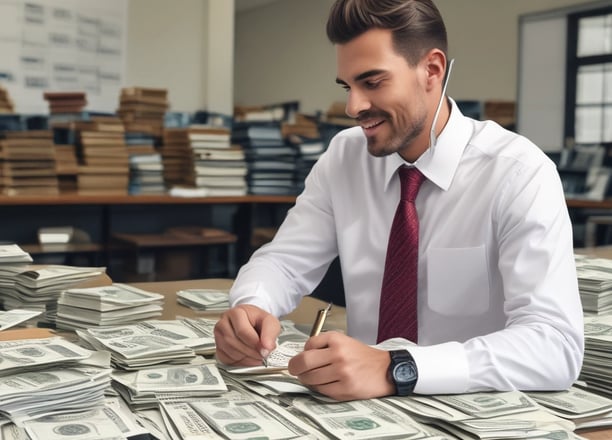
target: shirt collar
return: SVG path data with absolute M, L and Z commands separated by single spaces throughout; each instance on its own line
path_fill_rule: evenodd
M 451 104 L 451 110 L 449 120 L 438 138 L 434 149 L 429 149 L 420 156 L 414 164 L 426 177 L 430 181 L 446 192 L 449 188 L 463 153 L 472 135 L 473 127 L 469 119 L 463 115 L 453 99 L 448 98 Z M 394 174 L 400 166 L 408 164 L 398 153 L 387 156 L 385 171 L 385 190 L 386 190 Z

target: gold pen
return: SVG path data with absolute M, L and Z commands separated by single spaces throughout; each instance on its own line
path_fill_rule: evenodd
M 318 310 L 316 318 L 310 333 L 310 337 L 318 335 L 321 331 L 327 317 L 332 307 L 332 303 L 331 302 L 323 309 Z

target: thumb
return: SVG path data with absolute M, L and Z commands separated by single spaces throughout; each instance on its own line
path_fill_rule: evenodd
M 280 333 L 280 323 L 278 319 L 272 315 L 269 314 L 261 321 L 259 331 L 260 339 L 259 343 L 260 343 L 259 351 L 262 357 L 267 357 L 276 347 L 276 341 Z

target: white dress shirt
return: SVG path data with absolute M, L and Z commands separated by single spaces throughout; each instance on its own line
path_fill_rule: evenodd
M 413 163 L 426 177 L 415 202 L 420 220 L 418 294 L 419 346 L 407 346 L 418 366 L 419 378 L 414 392 L 423 394 L 471 392 L 481 390 L 550 390 L 567 388 L 578 376 L 583 358 L 583 320 L 573 253 L 572 230 L 560 179 L 553 162 L 532 142 L 489 121 L 483 122 L 464 117 L 452 100 L 451 117 L 434 146 Z M 252 303 L 279 317 L 291 311 L 319 284 L 330 262 L 339 254 L 345 290 L 348 334 L 368 344 L 376 343 L 379 303 L 389 231 L 400 195 L 398 168 L 406 162 L 397 154 L 379 158 L 369 155 L 361 127 L 354 127 L 337 134 L 306 180 L 305 187 L 272 242 L 260 248 L 240 271 L 230 294 L 231 304 Z

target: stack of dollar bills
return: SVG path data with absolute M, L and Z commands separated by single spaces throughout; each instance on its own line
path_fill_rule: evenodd
M 203 318 L 197 319 L 163 320 L 148 320 L 136 324 L 75 330 L 81 341 L 98 350 L 107 350 L 111 352 L 111 363 L 117 368 L 129 370 L 144 368 L 166 363 L 188 363 L 198 354 L 214 354 L 215 344 L 213 332 L 216 321 Z
M 612 312 L 612 259 L 598 258 L 576 255 L 576 265 L 580 296 L 585 315 L 595 315 L 606 314 Z
M 104 274 L 106 270 L 102 267 L 80 267 L 60 265 L 45 265 L 43 266 L 31 266 L 26 270 L 15 275 L 14 288 L 4 295 L 4 309 L 18 309 L 38 310 L 44 312 L 46 320 L 55 324 L 57 309 L 57 302 L 61 292 L 65 290 Z
M 73 329 L 116 325 L 133 323 L 161 316 L 163 309 L 164 296 L 159 294 L 150 292 L 120 283 L 115 283 L 109 286 L 68 289 L 61 293 L 58 302 L 56 324 L 58 328 Z
M 587 384 L 588 389 L 599 394 L 612 398 L 612 383 L 610 379 L 612 376 L 612 315 L 603 315 L 599 316 L 591 316 L 585 317 L 584 328 L 585 326 L 585 351 L 583 364 L 579 378 Z
M 111 370 L 108 355 L 104 353 L 93 353 L 61 337 L 50 338 L 0 341 L 0 414 L 15 422 L 20 423 L 25 420 L 55 411 L 70 410 L 75 408 L 88 409 L 100 405 L 104 398 L 104 392 L 110 385 Z
M 112 385 L 128 404 L 133 409 L 139 410 L 158 407 L 158 401 L 160 397 L 171 398 L 189 398 L 213 396 L 218 396 L 227 391 L 227 386 L 216 365 L 214 360 L 208 360 L 203 357 L 196 357 L 189 364 L 175 365 L 162 364 L 155 367 L 136 371 L 124 371 L 116 370 L 112 375 Z
M 229 292 L 211 289 L 186 289 L 177 291 L 177 300 L 179 303 L 198 311 L 202 311 L 221 312 L 229 309 L 228 293 Z

